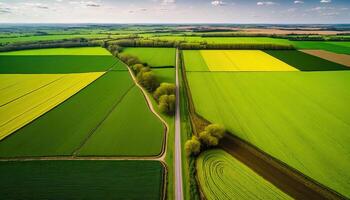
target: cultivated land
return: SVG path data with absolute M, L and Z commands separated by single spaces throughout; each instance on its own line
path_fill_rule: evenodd
M 155 68 L 153 69 L 152 70 L 155 75 L 156 75 L 159 82 L 162 82 L 175 83 L 175 70 L 172 68 Z
M 188 71 L 300 71 L 318 71 L 341 70 L 349 70 L 349 68 L 343 65 L 301 52 L 302 51 L 288 50 L 273 50 L 262 52 L 264 51 L 252 50 L 202 50 L 200 51 L 192 50 L 183 51 L 186 69 Z
M 283 199 L 292 199 L 284 193 L 243 164 L 241 163 L 229 154 L 222 150 L 211 150 L 203 153 L 198 157 L 196 164 L 199 182 L 199 183 L 204 194 L 207 199 Z
M 211 71 L 298 71 L 295 68 L 267 54 L 262 51 L 256 50 L 202 50 L 200 52 L 210 72 Z
M 0 140 L 29 123 L 75 94 L 95 80 L 100 77 L 103 73 L 86 73 L 82 74 L 63 74 L 55 75 L 51 74 L 47 75 L 37 75 L 33 74 L 29 75 L 22 75 L 14 74 L 12 75 L 0 74 L 0 83 L 1 87 L 0 92 Z
M 103 72 L 111 68 L 118 70 L 126 70 L 125 66 L 124 66 L 117 60 L 111 56 L 0 56 L 0 73 L 17 74 L 47 74 L 70 73 L 95 72 Z
M 93 134 L 77 154 L 82 155 L 98 155 L 105 156 L 103 155 L 111 156 L 115 155 L 122 156 L 156 156 L 161 154 L 165 131 L 162 122 L 152 113 L 150 111 L 141 92 L 137 87 L 133 87 L 123 98 L 102 123 L 96 129 Z
M 17 55 L 15 56 L 22 55 L 30 55 L 34 56 L 47 55 L 88 55 L 97 55 L 110 56 L 111 54 L 106 49 L 98 47 L 84 47 L 82 48 L 57 48 L 45 49 L 25 50 L 9 52 L 1 52 L 0 55 Z
M 350 179 L 348 171 L 350 164 L 348 156 L 350 152 L 346 145 L 350 142 L 349 132 L 350 128 L 350 112 L 348 104 L 350 95 L 348 88 L 350 77 L 350 73 L 346 71 L 337 72 L 295 72 L 291 73 L 281 72 L 246 72 L 213 72 L 209 73 L 193 72 L 188 72 L 187 76 L 197 113 L 212 122 L 224 124 L 229 131 L 278 159 L 308 176 L 346 196 L 350 196 L 350 189 L 347 183 Z
M 175 65 L 175 48 L 124 48 L 122 54 L 127 55 L 131 55 L 135 56 L 141 60 L 143 62 L 147 63 L 149 66 L 154 67 L 174 67 Z
M 305 53 L 300 51 L 291 51 L 287 50 L 279 51 L 275 50 L 271 50 L 269 51 L 265 51 L 265 52 L 278 59 L 300 70 L 301 71 L 326 71 L 345 70 L 349 70 L 349 68 L 343 65 L 339 64 L 311 55 Z
M 76 151 L 97 131 L 97 137 L 91 137 L 93 142 L 100 141 L 104 144 L 110 144 L 105 149 L 93 148 L 87 148 L 89 155 L 93 155 L 91 150 L 96 149 L 96 154 L 119 155 L 132 155 L 139 154 L 152 156 L 161 152 L 163 133 L 163 129 L 158 119 L 146 112 L 147 105 L 143 102 L 136 106 L 140 107 L 144 106 L 143 110 L 134 110 L 127 112 L 126 110 L 131 109 L 130 103 L 123 103 L 123 99 L 134 86 L 134 84 L 129 76 L 128 72 L 116 71 L 111 71 L 106 74 L 68 100 L 56 107 L 52 110 L 5 139 L 0 144 L 0 157 L 46 156 L 71 155 Z M 148 143 L 143 143 L 138 149 L 134 149 L 133 144 L 131 140 L 125 141 L 124 147 L 117 148 L 111 141 L 128 137 L 138 139 L 138 141 L 144 141 L 151 140 L 152 144 L 158 145 L 150 148 Z M 115 117 L 119 112 L 126 115 L 130 119 L 134 116 L 136 119 L 129 120 L 128 123 L 141 122 L 136 127 L 140 128 L 129 133 L 128 127 L 118 121 L 122 120 Z M 141 93 L 137 93 L 136 99 L 128 98 L 128 101 L 140 102 Z M 143 128 L 151 128 L 155 132 L 147 131 L 153 135 L 145 135 Z M 120 126 L 110 127 L 111 122 Z M 101 134 L 109 137 L 103 138 L 99 137 Z M 101 127 L 103 131 L 107 133 L 101 133 Z M 126 116 L 117 116 L 121 118 Z M 126 151 L 128 147 L 130 152 Z
M 308 53 L 308 54 L 322 58 L 330 61 L 344 65 L 350 67 L 350 55 L 343 54 L 339 54 L 322 50 L 303 50 L 304 53 Z
M 163 179 L 164 168 L 161 163 L 156 161 L 92 161 L 88 160 L 82 161 L 22 161 L 1 162 L 0 167 L 1 172 L 0 177 L 1 187 L 0 199 L 97 199 L 162 199 Z

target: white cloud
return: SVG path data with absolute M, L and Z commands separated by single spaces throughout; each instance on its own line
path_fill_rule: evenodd
M 226 5 L 226 2 L 219 0 L 215 0 L 210 3 L 214 6 L 221 6 Z
M 295 4 L 303 4 L 304 2 L 305 1 L 295 0 L 294 3 Z
M 333 1 L 331 0 L 321 0 L 320 3 L 331 3 Z
M 176 3 L 176 0 L 162 0 L 161 3 L 163 5 L 173 4 Z
M 260 6 L 264 6 L 267 5 L 265 6 L 274 5 L 277 3 L 270 1 L 262 1 L 264 2 L 260 1 L 262 2 L 257 2 L 257 5 Z
M 101 7 L 102 5 L 100 2 L 96 1 L 69 1 L 69 4 L 78 5 L 89 7 Z
M 32 7 L 42 9 L 48 9 L 50 8 L 46 5 L 41 3 L 23 3 L 24 6 L 28 7 Z

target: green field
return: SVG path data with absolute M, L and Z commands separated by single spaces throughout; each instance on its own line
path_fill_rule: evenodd
M 188 50 L 184 51 L 181 52 L 183 52 L 183 56 L 184 62 L 186 69 L 186 71 L 209 71 L 209 68 L 208 68 L 206 63 L 201 54 L 200 51 L 196 50 Z
M 4 38 L 0 38 L 0 43 L 6 43 L 25 42 L 30 42 L 41 41 L 60 40 L 65 39 L 84 38 L 100 38 L 107 37 L 107 35 L 99 35 L 91 34 L 83 35 L 77 34 L 73 34 L 71 35 L 55 35 L 37 36 L 20 37 Z
M 56 48 L 44 49 L 26 50 L 7 52 L 1 52 L 0 55 L 18 55 L 16 56 L 23 55 L 30 55 L 34 56 L 43 55 L 91 55 L 89 56 L 96 55 L 107 55 L 107 56 L 111 55 L 110 52 L 103 48 L 99 47 L 85 47 L 81 48 Z
M 118 70 L 126 70 L 125 66 L 118 60 L 112 56 L 76 56 L 72 55 L 54 56 L 55 55 L 49 56 L 5 56 L 0 56 L 0 73 L 3 74 L 38 74 L 69 73 L 98 72 L 105 71 L 111 68 Z
M 144 155 L 154 155 L 155 149 L 158 148 L 157 153 L 160 152 L 162 144 L 163 130 L 157 118 L 147 113 L 147 107 L 145 103 L 138 105 L 140 107 L 146 107 L 141 110 L 134 110 L 128 113 L 124 110 L 133 108 L 133 105 L 121 103 L 129 108 L 120 108 L 122 113 L 135 117 L 135 119 L 128 121 L 128 125 L 144 128 L 152 127 L 152 135 L 144 135 L 145 130 L 137 132 L 129 132 L 129 126 L 124 125 L 108 128 L 108 124 L 104 125 L 109 120 L 114 120 L 115 113 L 113 111 L 114 107 L 118 111 L 118 105 L 129 91 L 135 86 L 127 71 L 111 71 L 106 74 L 74 96 L 39 118 L 0 142 L 0 157 L 44 156 L 72 155 L 99 127 L 107 127 L 107 130 L 111 130 L 109 137 L 104 140 L 113 140 L 122 137 L 136 137 L 141 141 L 149 141 L 153 144 L 158 144 L 154 147 L 148 147 L 149 143 L 144 143 L 136 149 L 131 142 L 123 145 L 129 145 L 130 155 L 139 149 L 145 149 L 149 151 L 138 152 Z M 107 153 L 117 155 L 118 152 L 110 146 Z M 142 100 L 133 99 L 127 101 L 137 102 Z M 115 130 L 125 131 L 117 134 Z M 123 155 L 127 154 L 124 147 Z M 100 150 L 96 153 L 100 153 L 104 150 Z M 118 123 L 116 120 L 112 123 Z
M 265 52 L 278 59 L 300 70 L 301 71 L 323 71 L 344 70 L 350 70 L 350 68 L 321 58 L 307 54 L 303 52 L 299 51 L 290 51 L 286 50 L 282 51 L 271 50 L 269 51 L 265 51 Z
M 212 122 L 225 125 L 229 131 L 306 175 L 350 198 L 350 175 L 348 171 L 350 164 L 348 143 L 350 145 L 350 108 L 348 104 L 350 100 L 350 71 L 335 71 L 333 72 L 240 72 L 226 73 L 216 72 L 188 72 L 187 75 L 193 99 L 197 113 Z
M 289 41 L 285 39 L 281 39 L 265 37 L 202 37 L 196 36 L 192 37 L 178 36 L 164 36 L 162 37 L 156 37 L 157 39 L 175 41 L 199 42 L 206 42 L 216 44 L 224 44 L 228 43 L 243 44 L 273 44 L 290 44 L 290 41 Z
M 202 37 L 196 36 L 192 37 L 184 36 L 161 36 L 159 37 L 155 37 L 155 39 L 174 41 L 198 42 L 206 42 L 214 44 L 227 44 L 231 43 L 238 44 L 275 44 L 290 45 L 294 45 L 298 49 L 318 49 L 325 50 L 337 53 L 350 54 L 350 42 L 338 42 L 316 41 L 292 41 L 285 39 L 274 38 L 264 37 Z
M 153 71 L 157 77 L 158 81 L 161 82 L 175 83 L 175 69 L 171 68 L 156 68 L 152 69 L 152 73 Z
M 296 48 L 301 49 L 317 49 L 329 51 L 336 53 L 346 54 L 350 54 L 350 42 L 324 42 L 306 41 L 293 41 L 292 43 Z
M 127 55 L 132 55 L 138 57 L 141 61 L 146 63 L 152 67 L 174 67 L 175 65 L 175 48 L 124 48 L 122 54 Z
M 273 185 L 261 177 L 249 168 L 224 151 L 222 150 L 211 150 L 203 153 L 196 159 L 197 171 L 199 183 L 204 194 L 207 199 L 245 199 L 249 200 L 254 199 L 292 199 Z
M 301 71 L 324 71 L 345 70 L 350 70 L 350 68 L 321 58 L 304 53 L 300 51 L 290 50 L 270 50 L 265 52 L 276 58 L 293 67 Z M 195 50 L 185 50 L 183 52 L 184 58 L 184 62 L 186 67 L 186 71 L 209 71 L 209 68 L 202 55 L 201 51 Z M 268 66 L 268 61 L 263 64 Z M 222 62 L 222 60 L 217 60 L 218 63 Z M 215 60 L 215 57 L 211 58 Z M 246 63 L 250 63 L 247 60 Z M 243 59 L 241 58 L 235 58 L 238 59 Z M 234 50 L 237 51 L 239 50 Z
M 0 162 L 0 181 L 2 186 L 0 196 L 1 199 L 96 199 L 162 199 L 163 179 L 164 168 L 158 161 L 88 161 L 34 161 L 12 162 Z
M 111 156 L 115 155 L 122 156 L 155 156 L 160 155 L 162 147 L 162 142 L 164 138 L 164 128 L 160 120 L 152 113 L 151 113 L 139 88 L 133 87 L 125 96 L 118 105 L 109 115 L 102 124 L 100 124 L 93 134 L 77 154 L 85 156 L 88 155 L 104 155 Z

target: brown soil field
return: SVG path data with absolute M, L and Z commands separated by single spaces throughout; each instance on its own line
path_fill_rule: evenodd
M 327 51 L 321 50 L 302 50 L 302 52 L 304 52 L 308 54 L 322 58 L 342 65 L 350 67 L 350 55 L 343 54 L 339 54 Z

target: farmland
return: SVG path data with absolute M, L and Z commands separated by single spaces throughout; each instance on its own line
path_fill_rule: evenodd
M 350 67 L 350 55 L 343 54 L 339 54 L 327 51 L 321 50 L 304 50 L 303 52 L 308 54 L 316 56 L 330 61 Z
M 206 64 L 210 71 L 296 71 L 298 70 L 288 65 L 261 51 L 251 50 L 233 50 L 229 51 L 213 50 L 209 50 L 207 51 L 200 51 L 201 54 Z
M 98 47 L 86 47 L 82 48 L 58 48 L 44 49 L 26 50 L 7 52 L 1 52 L 0 55 L 5 55 L 22 56 L 24 55 L 33 56 L 56 55 L 54 56 L 73 55 L 80 55 L 80 56 L 84 55 L 95 56 L 93 55 L 106 56 L 110 56 L 111 54 L 106 49 Z
M 258 175 L 253 171 L 224 151 L 222 150 L 211 150 L 205 152 L 197 158 L 197 168 L 199 180 L 202 190 L 207 199 L 278 199 L 291 199 L 290 197 L 268 182 Z
M 290 41 L 286 39 L 273 38 L 267 37 L 200 37 L 190 36 L 192 37 L 180 36 L 161 36 L 155 38 L 157 39 L 169 41 L 175 41 L 198 42 L 206 42 L 214 44 L 272 44 L 293 45 L 299 49 L 320 49 L 338 53 L 346 54 L 350 54 L 349 42 L 334 42 L 312 41 Z
M 0 165 L 2 185 L 1 199 L 231 199 L 345 199 L 350 197 L 349 175 L 350 113 L 350 68 L 347 64 L 350 52 L 350 25 L 296 25 L 170 24 L 166 25 L 142 24 L 72 24 L 0 25 Z M 76 2 L 80 9 L 103 10 L 106 5 L 89 2 Z M 142 13 L 147 19 L 146 9 L 129 10 L 122 15 Z M 224 6 L 216 5 L 216 1 L 208 4 L 215 7 L 214 11 L 228 8 L 229 4 Z M 276 7 L 270 4 L 266 9 Z
M 204 50 L 198 51 L 190 50 L 188 51 L 184 51 L 184 56 L 186 68 L 187 71 L 300 71 L 318 71 L 341 70 L 349 70 L 349 68 L 343 65 L 332 62 L 321 58 L 298 51 L 278 50 L 261 51 L 253 50 Z M 296 56 L 300 59 L 295 59 Z
M 135 56 L 141 60 L 143 62 L 147 63 L 149 66 L 154 67 L 174 67 L 175 65 L 175 48 L 125 48 L 122 53 L 122 54 L 127 55 L 129 54 Z
M 104 73 L 84 73 L 86 74 L 46 75 L 0 75 L 0 83 L 2 87 L 0 91 L 1 100 L 0 111 L 0 140 L 37 118 L 41 115 L 58 105 L 82 89 L 101 76 Z
M 163 177 L 164 169 L 160 162 L 154 161 L 89 161 L 85 160 L 75 161 L 70 160 L 60 161 L 55 161 L 45 161 L 1 162 L 0 167 L 1 172 L 0 179 L 2 186 L 0 197 L 2 199 L 102 199 L 106 198 L 111 199 L 161 199 L 163 186 Z
M 109 142 L 109 146 L 105 146 L 106 149 L 92 148 L 98 151 L 107 152 L 106 155 L 118 155 L 120 152 L 123 155 L 133 155 L 136 150 L 130 147 L 130 153 L 125 149 L 121 152 L 115 147 L 114 140 L 128 137 L 141 141 L 150 140 L 157 145 L 151 147 L 146 143 L 141 144 L 140 149 L 146 148 L 146 151 L 139 151 L 138 154 L 147 155 L 155 155 L 160 152 L 162 144 L 163 130 L 160 122 L 153 116 L 147 113 L 147 105 L 144 103 L 137 105 L 144 109 L 128 112 L 129 117 L 136 123 L 140 120 L 140 124 L 131 133 L 122 123 L 118 126 L 109 127 L 108 123 L 116 123 L 118 119 L 116 114 L 127 111 L 117 109 L 114 113 L 114 108 L 128 106 L 122 101 L 132 89 L 135 86 L 127 72 L 115 71 L 111 71 L 90 85 L 68 100 L 56 107 L 52 110 L 1 142 L 0 145 L 0 157 L 46 156 L 71 155 L 77 150 L 85 139 L 98 128 L 97 138 L 91 137 L 93 143 L 96 140 L 105 144 Z M 142 130 L 148 127 L 152 127 L 151 135 L 145 135 Z M 140 102 L 141 94 L 134 90 L 137 93 L 130 98 L 136 97 L 133 101 Z M 132 141 L 128 141 L 123 145 L 130 145 Z M 115 131 L 120 131 L 115 139 Z M 110 136 L 106 138 L 101 138 L 101 136 Z M 39 141 L 43 145 L 37 145 Z M 135 115 L 139 115 L 136 119 Z M 127 107 L 125 109 L 131 108 Z M 17 146 L 17 148 L 12 147 Z
M 346 146 L 350 141 L 348 134 L 350 120 L 348 103 L 350 95 L 348 88 L 350 73 L 342 71 L 339 72 L 295 72 L 291 73 L 279 72 L 268 73 L 264 72 L 237 73 L 213 72 L 209 73 L 189 72 L 187 74 L 193 99 L 198 113 L 210 121 L 223 124 L 233 133 L 243 139 L 255 145 L 260 149 L 307 175 L 341 193 L 349 195 L 349 189 L 346 184 L 350 177 L 346 170 L 350 165 L 347 156 L 350 152 Z

